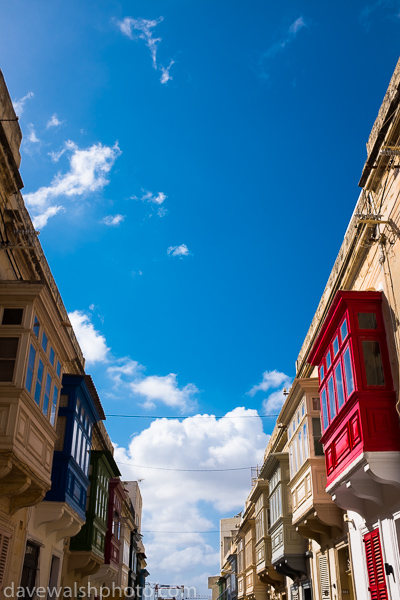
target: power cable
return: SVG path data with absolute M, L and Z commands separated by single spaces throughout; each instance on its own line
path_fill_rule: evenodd
M 162 467 L 146 466 L 116 461 L 120 465 L 125 465 L 137 468 L 142 468 L 147 469 L 168 471 L 189 472 L 211 472 L 232 471 L 247 470 L 252 468 L 251 466 L 235 468 L 208 469 L 179 469 Z
M 280 414 L 260 415 L 239 415 L 235 416 L 215 415 L 186 415 L 174 416 L 152 415 L 141 415 L 119 414 L 105 414 L 106 418 L 133 418 L 156 419 L 176 419 L 199 418 L 206 418 L 227 419 L 250 418 L 259 418 L 263 419 L 272 418 L 277 418 Z

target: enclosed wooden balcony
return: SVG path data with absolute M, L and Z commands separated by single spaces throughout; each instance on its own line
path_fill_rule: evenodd
M 340 508 L 355 510 L 365 517 L 371 516 L 384 505 L 390 506 L 400 500 L 400 437 L 399 416 L 396 409 L 396 393 L 393 387 L 390 360 L 386 335 L 386 325 L 382 306 L 383 298 L 380 292 L 340 292 L 336 296 L 309 357 L 309 363 L 318 365 L 324 433 L 320 441 L 324 444 L 327 480 L 327 490 Z
M 300 534 L 307 539 L 314 539 L 321 546 L 343 533 L 343 513 L 333 501 L 330 495 L 325 492 L 326 480 L 325 459 L 321 442 L 320 402 L 318 390 L 319 384 L 317 378 L 307 379 L 297 378 L 294 382 L 280 415 L 281 422 L 287 427 L 289 440 L 288 445 L 290 461 L 290 475 L 289 488 L 292 500 L 292 523 Z

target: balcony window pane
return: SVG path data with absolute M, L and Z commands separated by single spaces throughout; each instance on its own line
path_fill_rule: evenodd
M 21 325 L 22 322 L 23 310 L 22 308 L 5 308 L 3 312 L 2 325 Z
M 384 374 L 379 341 L 363 341 L 362 344 L 367 384 L 369 386 L 381 386 L 385 385 Z
M 58 377 L 60 377 L 61 373 L 61 364 L 58 360 L 57 362 L 57 366 L 56 371 Z
M 294 438 L 293 443 L 293 449 L 294 465 L 294 469 L 295 473 L 297 472 L 299 467 L 298 460 L 298 453 L 297 442 L 297 438 Z
M 362 329 L 377 329 L 377 323 L 376 314 L 374 313 L 358 313 L 358 320 L 359 328 Z
M 326 356 L 326 363 L 327 369 L 328 371 L 331 365 L 331 354 L 330 350 L 329 350 Z
M 342 343 L 345 339 L 348 333 L 347 323 L 347 319 L 345 319 L 342 324 L 340 331 Z
M 341 367 L 341 363 L 339 362 L 335 369 L 336 388 L 337 392 L 338 406 L 339 410 L 343 405 L 345 400 L 344 395 L 342 376 Z
M 43 332 L 42 339 L 42 347 L 45 353 L 47 351 L 48 339 L 45 333 L 46 332 Z
M 336 415 L 336 408 L 335 395 L 334 390 L 333 377 L 331 377 L 328 382 L 328 395 L 329 401 L 330 415 L 331 421 Z
M 81 453 L 82 441 L 82 431 L 80 427 L 78 425 L 78 433 L 77 446 L 75 455 L 75 459 L 78 464 L 80 464 Z
M 45 389 L 43 405 L 42 409 L 43 413 L 47 416 L 48 408 L 50 399 L 51 381 L 51 375 L 47 374 Z
M 29 354 L 27 371 L 26 378 L 25 386 L 29 393 L 31 392 L 33 378 L 35 361 L 36 356 L 36 352 L 35 348 L 31 345 Z
M 304 460 L 307 460 L 308 456 L 308 442 L 307 429 L 307 425 L 308 424 L 304 423 L 303 428 L 303 435 L 304 453 Z
M 350 350 L 351 349 L 347 348 L 344 354 L 344 361 L 345 381 L 346 385 L 347 397 L 348 398 L 354 390 L 354 383 L 352 370 Z
M 44 366 L 42 361 L 40 358 L 38 368 L 37 377 L 35 389 L 35 395 L 34 397 L 37 404 L 40 405 L 41 394 L 42 388 L 42 383 Z
M 49 358 L 51 365 L 54 366 L 55 354 L 54 348 L 50 347 Z
M 300 428 L 298 435 L 299 456 L 299 465 L 300 467 L 303 463 L 303 452 L 302 435 L 302 431 Z
M 339 344 L 338 337 L 336 336 L 333 342 L 333 351 L 335 357 L 339 349 Z
M 320 439 L 322 435 L 321 428 L 321 423 L 319 418 L 313 418 L 312 421 L 313 434 L 314 446 L 314 452 L 315 456 L 322 456 L 324 453 L 323 449 L 323 445 L 320 443 Z
M 0 340 L 0 381 L 5 382 L 10 382 L 13 380 L 14 370 L 18 348 L 18 344 L 19 338 L 8 338 L 2 337 Z
M 39 338 L 40 326 L 40 324 L 36 316 L 34 318 L 34 323 L 33 330 L 36 337 Z
M 327 406 L 326 389 L 324 389 L 321 394 L 322 404 L 323 424 L 325 430 L 328 427 L 329 423 Z
M 52 405 L 51 409 L 50 422 L 53 426 L 54 425 L 56 416 L 57 405 L 58 399 L 58 389 L 56 385 L 54 385 L 53 394 Z
M 319 371 L 320 377 L 320 381 L 321 383 L 324 378 L 324 369 L 323 365 L 321 365 Z
M 312 403 L 313 409 L 314 411 L 318 410 L 319 412 L 320 408 L 320 399 L 318 398 L 312 398 Z

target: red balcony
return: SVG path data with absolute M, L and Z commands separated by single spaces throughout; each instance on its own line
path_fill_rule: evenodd
M 382 294 L 377 292 L 338 291 L 307 361 L 318 366 L 323 427 L 323 435 L 321 440 L 324 445 L 327 477 L 327 491 L 336 494 L 337 503 L 344 508 L 364 509 L 362 503 L 351 501 L 349 493 L 361 500 L 371 500 L 378 503 L 374 489 L 374 483 L 381 484 L 386 482 L 396 487 L 400 485 L 400 435 L 399 418 L 396 408 L 396 393 L 393 386 L 382 306 Z M 376 466 L 383 461 L 386 465 L 385 474 Z M 346 496 L 345 507 L 341 504 L 338 494 Z M 340 484 L 345 484 L 346 489 L 337 491 Z

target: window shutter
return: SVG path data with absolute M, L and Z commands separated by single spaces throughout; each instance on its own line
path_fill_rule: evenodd
M 0 532 L 0 589 L 4 582 L 6 569 L 7 559 L 10 542 L 10 536 Z
M 329 576 L 328 559 L 326 554 L 323 554 L 318 557 L 319 569 L 320 582 L 321 598 L 324 600 L 331 600 L 330 580 Z
M 367 569 L 369 582 L 369 589 L 371 596 L 371 600 L 388 600 L 388 596 L 381 549 L 379 530 L 375 529 L 364 536 Z

